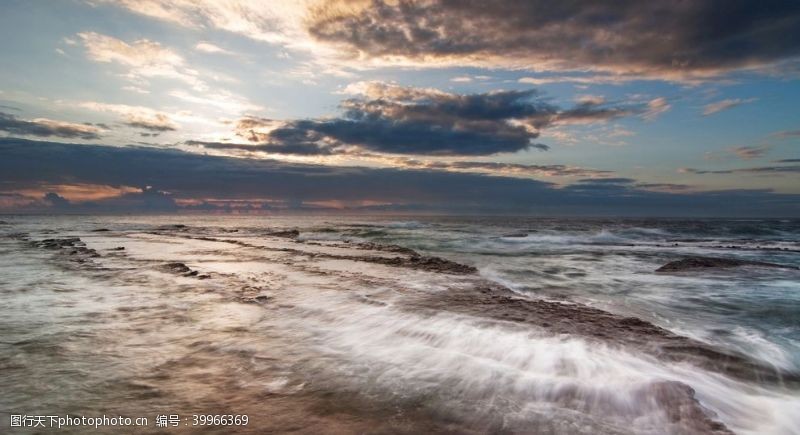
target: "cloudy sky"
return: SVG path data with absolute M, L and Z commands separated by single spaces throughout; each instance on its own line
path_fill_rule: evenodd
M 800 216 L 800 3 L 786 0 L 606 1 L 493 1 L 443 0 L 401 1 L 73 0 L 47 1 L 1 0 L 0 5 L 0 212 L 259 211 L 494 213 L 573 215 Z

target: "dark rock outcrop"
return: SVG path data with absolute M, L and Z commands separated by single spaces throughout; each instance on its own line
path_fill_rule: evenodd
M 98 228 L 100 229 L 95 229 L 91 231 L 93 232 L 107 232 L 111 231 L 107 228 Z
M 183 263 L 179 262 L 171 262 L 159 266 L 159 269 L 166 272 L 183 276 L 188 277 L 195 276 L 199 273 L 191 269 Z
M 689 257 L 679 260 L 672 261 L 657 269 L 656 272 L 676 272 L 694 270 L 729 268 L 747 266 L 793 269 L 798 269 L 795 267 L 773 263 L 745 260 L 726 258 L 700 257 Z
M 60 251 L 60 253 L 68 255 L 72 257 L 71 260 L 81 263 L 85 262 L 89 258 L 95 258 L 100 257 L 100 254 L 94 249 L 86 247 L 85 243 L 79 238 L 75 237 L 69 238 L 54 238 L 31 242 L 36 247 L 40 248 Z
M 694 433 L 728 435 L 734 434 L 724 424 L 713 419 L 717 416 L 711 411 L 703 407 L 695 397 L 695 390 L 688 385 L 675 381 L 663 381 L 650 384 L 640 392 L 643 401 L 652 398 L 659 407 L 664 410 L 667 417 L 671 423 L 675 425 L 677 430 L 687 433 Z
M 272 231 L 267 233 L 268 236 L 288 238 L 292 238 L 293 239 L 299 237 L 300 233 L 299 230 L 295 229 L 290 229 L 292 230 Z
M 160 230 L 170 230 L 183 231 L 188 229 L 188 226 L 183 224 L 173 224 L 171 225 L 165 225 L 158 228 Z
M 179 262 L 172 262 L 158 266 L 158 269 L 165 272 L 186 277 L 193 277 L 202 280 L 211 278 L 211 275 L 205 274 L 200 274 L 198 270 L 193 270 L 187 266 L 183 263 Z
M 411 256 L 419 256 L 420 254 L 414 250 L 409 248 L 403 247 L 398 245 L 388 244 L 383 244 L 372 242 L 364 242 L 362 243 L 358 243 L 350 244 L 349 247 L 354 247 L 358 249 L 379 251 L 396 253 L 403 254 Z
M 247 303 L 252 303 L 263 304 L 269 301 L 273 297 L 269 295 L 264 293 L 265 289 L 260 287 L 248 286 L 244 286 L 241 291 L 237 298 L 240 302 Z
M 177 262 L 173 262 L 171 263 L 167 263 L 161 266 L 160 265 L 160 269 L 166 271 L 174 273 L 179 273 L 179 274 L 191 272 L 191 269 L 183 263 Z
M 32 243 L 37 247 L 47 249 L 58 249 L 71 247 L 78 246 L 85 246 L 85 245 L 80 238 L 75 237 L 73 238 L 56 238 L 46 239 Z
M 434 272 L 465 275 L 466 274 L 473 274 L 477 272 L 477 269 L 471 266 L 458 263 L 438 257 L 415 255 L 408 257 L 389 257 L 367 256 L 363 257 L 345 256 L 335 256 L 339 258 L 354 260 L 399 267 L 403 267 Z

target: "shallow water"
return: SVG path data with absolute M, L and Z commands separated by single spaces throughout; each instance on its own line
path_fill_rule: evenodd
M 175 430 L 219 433 L 254 432 L 418 433 L 422 432 L 613 433 L 800 433 L 800 271 L 784 269 L 747 268 L 672 274 L 653 273 L 663 263 L 690 255 L 722 256 L 800 266 L 800 221 L 567 220 L 506 218 L 174 217 L 3 217 L 0 227 L 0 426 L 9 428 L 9 414 L 149 416 L 151 432 L 157 414 L 248 414 L 250 424 L 234 428 L 181 426 Z M 438 272 L 380 260 L 406 255 L 365 244 L 397 245 L 478 268 L 476 274 Z M 36 246 L 37 240 L 78 237 L 96 256 L 66 248 Z M 301 232 L 296 240 L 269 233 L 293 227 Z M 198 273 L 186 276 L 164 265 L 177 262 Z

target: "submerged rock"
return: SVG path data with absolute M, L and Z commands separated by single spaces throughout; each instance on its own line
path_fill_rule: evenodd
M 100 257 L 100 254 L 94 249 L 86 247 L 85 243 L 79 238 L 75 237 L 69 238 L 56 238 L 46 239 L 39 241 L 31 242 L 33 246 L 44 249 L 59 250 L 61 254 L 66 254 L 73 257 L 72 260 L 78 262 L 85 262 L 87 258 L 95 258 Z
M 187 274 L 193 272 L 190 268 L 183 263 L 179 262 L 174 262 L 170 263 L 166 263 L 158 268 L 164 271 L 177 274 Z
M 275 237 L 291 238 L 295 238 L 299 237 L 300 233 L 299 230 L 295 229 L 290 229 L 292 230 L 288 230 L 276 231 L 268 232 L 267 235 Z
M 111 230 L 107 228 L 98 228 L 100 229 L 95 229 L 91 231 L 93 232 L 108 232 Z
M 506 238 L 523 238 L 528 236 L 528 232 L 514 232 L 516 233 L 511 233 L 502 235 L 501 237 Z
M 46 239 L 33 243 L 36 247 L 48 249 L 59 249 L 68 247 L 81 246 L 85 246 L 85 245 L 80 238 L 75 237 L 73 238 L 56 238 Z
M 171 225 L 165 225 L 158 228 L 160 230 L 176 230 L 180 231 L 188 229 L 188 226 L 183 224 L 173 224 Z
M 30 237 L 29 233 L 21 232 L 16 232 L 18 233 L 14 233 L 6 234 L 5 237 L 18 240 L 29 241 Z
M 366 242 L 362 243 L 357 243 L 350 245 L 350 246 L 365 250 L 371 250 L 404 254 L 412 256 L 419 256 L 419 253 L 412 249 L 392 244 L 383 244 L 372 242 Z
M 76 247 L 72 248 L 68 251 L 69 255 L 80 255 L 93 258 L 100 257 L 100 254 L 93 249 L 81 246 Z
M 718 417 L 711 411 L 702 406 L 696 398 L 694 389 L 684 383 L 675 381 L 662 381 L 649 385 L 641 391 L 643 401 L 652 398 L 655 402 L 665 413 L 670 422 L 677 426 L 677 430 L 684 430 L 688 433 L 695 433 L 727 435 L 734 434 L 722 423 L 713 419 Z
M 483 287 L 430 294 L 404 304 L 404 308 L 417 313 L 446 311 L 522 324 L 534 325 L 556 335 L 572 335 L 630 347 L 663 360 L 690 363 L 709 370 L 725 374 L 737 379 L 794 388 L 800 387 L 800 372 L 787 371 L 753 360 L 747 356 L 718 349 L 708 344 L 676 334 L 642 319 L 617 315 L 600 309 L 575 303 L 567 303 L 522 297 L 507 288 L 495 285 Z
M 273 298 L 272 296 L 266 293 L 264 288 L 260 287 L 248 286 L 244 286 L 241 290 L 239 295 L 237 298 L 240 302 L 247 303 L 252 303 L 263 304 L 267 302 Z
M 174 274 L 179 275 L 185 277 L 193 277 L 199 279 L 207 279 L 211 277 L 210 275 L 206 274 L 199 274 L 199 271 L 193 270 L 181 262 L 171 262 L 159 266 L 158 269 L 165 272 Z
M 690 270 L 710 269 L 717 268 L 729 268 L 746 266 L 769 267 L 774 268 L 797 269 L 796 267 L 766 262 L 725 258 L 703 257 L 689 257 L 679 260 L 672 261 L 657 269 L 656 272 L 674 272 Z
M 110 248 L 111 251 L 121 251 L 125 250 L 125 247 L 119 246 L 120 247 Z
M 476 268 L 471 266 L 458 263 L 438 257 L 433 257 L 417 255 L 407 257 L 380 257 L 376 256 L 354 257 L 337 257 L 358 261 L 362 261 L 398 267 L 403 267 L 434 272 L 457 274 L 473 274 L 477 272 Z

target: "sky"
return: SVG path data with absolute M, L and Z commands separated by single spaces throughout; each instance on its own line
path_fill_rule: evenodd
M 214 0 L 0 0 L 0 213 L 210 212 L 225 213 L 305 212 L 677 216 L 800 216 L 800 2 L 775 0 L 615 1 L 324 0 L 272 1 Z

